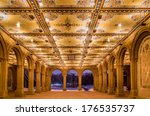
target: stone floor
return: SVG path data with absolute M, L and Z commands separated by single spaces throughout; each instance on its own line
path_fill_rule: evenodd
M 49 91 L 47 92 L 42 92 L 38 94 L 36 93 L 33 95 L 27 95 L 24 97 L 19 98 L 12 96 L 10 98 L 10 96 L 7 98 L 14 99 L 126 99 L 130 97 L 117 97 L 114 95 L 109 95 L 106 93 L 102 93 L 95 91 Z

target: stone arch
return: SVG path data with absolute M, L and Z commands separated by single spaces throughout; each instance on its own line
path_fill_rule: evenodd
M 139 49 L 141 46 L 143 41 L 147 40 L 145 39 L 150 39 L 146 37 L 150 36 L 150 32 L 149 29 L 144 29 L 140 31 L 139 31 L 136 35 L 133 41 L 131 49 L 131 96 L 134 97 L 139 96 L 146 97 L 150 97 L 150 95 L 145 93 L 144 92 L 143 90 L 143 95 L 139 93 L 141 92 L 139 87 L 138 86 L 138 82 L 137 84 L 138 80 L 138 73 L 139 75 L 138 70 L 138 65 L 139 59 L 138 55 L 139 53 Z M 149 91 L 148 89 L 147 91 Z
M 119 64 L 123 64 L 125 52 L 128 50 L 130 52 L 128 47 L 123 45 L 119 48 L 118 54 L 116 60 L 117 58 L 117 63 Z
M 70 68 L 67 70 L 67 74 L 70 70 L 75 70 L 77 73 L 78 75 L 78 70 L 74 68 Z
M 85 91 L 90 89 L 94 89 L 94 77 L 95 79 L 94 74 L 94 70 L 91 68 L 84 68 L 82 71 L 82 82 L 81 80 L 82 84 L 82 87 Z M 91 76 L 90 73 L 89 74 L 85 71 L 91 71 Z M 87 75 L 84 74 L 87 73 Z
M 116 59 L 117 67 L 117 96 L 123 96 L 124 95 L 126 90 L 124 88 L 124 79 L 125 81 L 124 77 L 125 79 L 124 74 L 124 60 L 126 52 L 130 50 L 129 49 L 127 46 L 123 45 L 121 45 L 118 52 Z M 129 81 L 129 87 L 131 85 L 130 82 L 130 74 L 129 72 L 129 77 L 127 77 Z M 130 51 L 129 53 L 129 58 L 130 56 Z M 130 73 L 130 68 L 129 71 Z
M 27 69 L 28 73 L 28 77 L 26 78 L 28 78 L 27 82 L 28 86 L 27 85 L 28 90 L 28 94 L 34 94 L 34 60 L 32 56 L 33 55 L 28 54 L 25 58 L 26 58 L 28 66 Z M 25 79 L 25 78 L 24 77 L 24 79 Z M 24 81 L 25 83 L 25 80 Z
M 34 63 L 35 63 L 33 58 L 32 55 L 27 55 L 26 58 L 28 62 L 29 67 L 28 65 L 29 68 L 34 68 Z
M 0 34 L 0 97 L 6 97 L 8 93 L 7 89 L 8 87 L 7 86 L 8 72 L 8 62 L 7 58 L 8 60 L 8 55 L 7 46 L 2 36 Z
M 15 52 L 17 63 L 17 65 L 22 65 L 24 62 L 23 58 L 24 60 L 24 55 L 19 45 L 14 45 L 16 46 L 11 46 L 13 47 L 9 48 L 8 52 L 9 54 L 10 50 L 13 50 Z
M 16 45 L 12 46 L 10 49 L 9 47 L 8 54 L 12 49 L 14 51 L 16 58 L 17 62 L 16 67 L 16 85 L 17 83 L 15 95 L 19 97 L 25 96 L 24 95 L 24 62 L 23 58 L 24 60 L 24 55 L 19 45 Z
M 60 70 L 62 72 L 64 71 L 60 68 L 56 67 L 57 68 L 52 68 L 51 71 L 53 72 L 55 70 Z
M 7 46 L 1 34 L 0 36 L 0 59 L 4 58 L 7 59 L 8 55 Z
M 112 68 L 113 68 L 114 62 L 116 58 L 116 56 L 112 55 L 110 55 L 108 62 L 109 66 Z
M 81 70 L 82 75 L 85 70 L 89 70 L 93 72 L 94 72 L 92 68 L 87 67 Z
M 64 81 L 62 69 L 58 68 L 55 68 L 51 69 L 51 71 L 52 75 L 50 76 L 51 80 L 51 89 L 54 90 L 62 90 L 63 88 L 64 82 L 62 81 Z M 56 73 L 57 71 L 57 75 Z
M 78 85 L 79 81 L 78 82 L 79 77 L 78 72 L 75 68 L 71 68 L 67 70 L 66 82 L 66 86 L 68 90 L 74 90 L 78 89 Z

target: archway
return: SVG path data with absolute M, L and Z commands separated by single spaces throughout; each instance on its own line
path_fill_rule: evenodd
M 85 90 L 93 90 L 94 84 L 93 85 L 94 81 L 93 72 L 90 70 L 84 70 L 83 74 L 82 75 L 82 88 Z
M 138 90 L 139 96 L 143 97 L 147 97 L 150 98 L 150 91 L 149 93 L 150 89 L 150 36 L 147 37 L 142 40 L 138 53 Z
M 63 78 L 62 71 L 58 69 L 56 71 L 55 69 L 52 73 L 51 80 L 51 90 L 62 90 L 63 88 Z
M 8 81 L 7 79 L 8 83 L 8 93 L 10 96 L 14 95 L 17 87 L 17 77 L 16 79 L 17 73 L 17 65 L 18 61 L 17 60 L 16 55 L 13 49 L 11 49 L 9 53 L 8 66 Z
M 130 87 L 131 83 L 130 85 L 130 55 L 128 50 L 127 47 L 123 46 L 121 46 L 120 51 L 119 49 L 117 60 L 118 60 L 117 63 L 117 95 L 120 96 L 126 95 L 127 96 L 129 95 Z
M 78 75 L 76 71 L 74 70 L 69 70 L 67 74 L 66 81 L 67 79 L 66 83 L 68 84 L 66 84 L 67 90 L 77 90 L 78 88 Z
M 24 66 L 24 84 L 25 92 L 26 90 L 28 94 L 33 94 L 34 92 L 34 65 L 33 61 L 32 56 L 28 55 L 25 59 Z
M 14 81 L 15 79 L 14 84 L 17 86 L 13 89 L 16 89 L 12 92 L 14 93 L 15 90 L 15 95 L 19 97 L 24 96 L 24 69 L 23 62 L 23 58 L 21 50 L 17 44 L 16 46 L 10 49 L 9 51 L 9 55 L 8 60 L 9 58 L 8 63 L 9 63 L 8 66 L 8 71 L 10 67 L 11 68 L 12 68 L 14 72 L 13 72 L 15 76 L 13 77 L 15 77 Z
M 149 61 L 150 63 L 149 54 L 149 46 L 150 32 L 148 28 L 148 30 L 144 29 L 145 30 L 140 31 L 136 34 L 135 39 L 133 41 L 131 51 L 131 90 L 130 94 L 132 97 L 136 97 L 138 96 L 144 98 L 150 98 L 150 92 L 147 91 L 150 91 L 149 86 L 150 88 L 150 74 Z M 142 62 L 140 61 L 144 61 L 144 65 Z M 146 78 L 146 82 L 145 80 Z M 143 55 L 145 56 L 142 56 Z M 142 67 L 139 67 L 140 66 Z M 144 76 L 141 76 L 142 75 Z
M 7 96 L 8 92 L 7 91 L 8 87 L 7 86 L 7 81 L 8 79 L 7 80 L 8 72 L 8 60 L 7 62 L 8 57 L 8 53 L 6 45 L 4 40 L 3 39 L 3 38 L 0 34 L 0 97 L 4 97 Z

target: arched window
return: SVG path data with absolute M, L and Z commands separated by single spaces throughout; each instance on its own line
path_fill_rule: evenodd
M 67 90 L 77 90 L 78 88 L 78 76 L 76 71 L 74 70 L 69 70 L 67 74 L 67 78 L 66 76 L 67 80 Z
M 55 70 L 52 72 L 51 81 L 51 89 L 54 90 L 62 90 L 63 88 L 63 76 L 61 70 Z
M 82 88 L 85 90 L 93 90 L 93 84 L 94 78 L 93 80 L 94 76 L 93 78 L 93 72 L 90 70 L 84 70 L 83 74 L 82 75 Z

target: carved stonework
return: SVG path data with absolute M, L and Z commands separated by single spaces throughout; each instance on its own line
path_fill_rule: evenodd
M 144 88 L 150 87 L 150 38 L 146 40 L 147 41 L 142 42 L 140 47 L 139 54 L 139 60 L 138 58 L 139 62 L 139 73 L 140 81 L 140 85 Z

